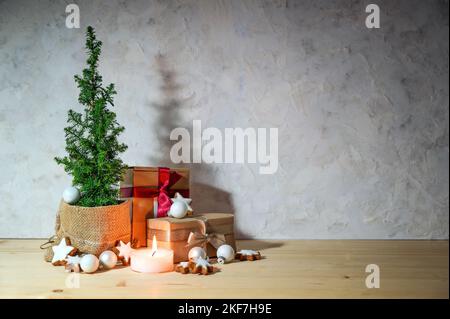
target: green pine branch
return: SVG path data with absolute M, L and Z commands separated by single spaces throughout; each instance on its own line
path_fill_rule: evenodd
M 126 166 L 118 156 L 128 148 L 125 144 L 119 142 L 118 137 L 125 129 L 117 122 L 115 113 L 107 108 L 114 105 L 113 98 L 116 93 L 114 83 L 103 87 L 103 80 L 98 71 L 99 58 L 101 53 L 102 42 L 96 39 L 95 30 L 89 26 L 86 33 L 87 67 L 83 70 L 81 75 L 75 75 L 74 79 L 80 91 L 78 99 L 79 103 L 84 106 L 84 113 L 79 113 L 69 109 L 67 121 L 68 125 L 65 129 L 66 149 L 67 155 L 63 157 L 55 157 L 55 161 L 64 167 L 65 171 L 73 177 L 73 185 L 80 189 L 82 196 L 77 205 L 89 207 L 111 205 L 117 204 L 119 195 L 118 186 Z

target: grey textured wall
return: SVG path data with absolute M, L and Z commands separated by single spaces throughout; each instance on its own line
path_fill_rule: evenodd
M 104 44 L 101 67 L 106 82 L 117 84 L 116 110 L 119 122 L 127 128 L 122 138 L 130 147 L 122 158 L 131 165 L 168 165 L 169 133 L 174 126 L 191 127 L 193 119 L 201 119 L 204 127 L 279 127 L 279 169 L 275 175 L 258 175 L 258 165 L 226 164 L 196 164 L 191 166 L 194 206 L 197 210 L 234 211 L 239 236 L 266 238 L 448 238 L 449 206 L 449 46 L 448 1 L 109 1 L 76 1 L 81 11 L 81 29 L 66 29 L 65 24 L 65 7 L 70 1 L 12 1 L 0 1 L 0 164 L 0 237 L 43 237 L 51 234 L 56 210 L 62 191 L 71 181 L 55 162 L 52 157 L 64 154 L 64 129 L 68 108 L 79 109 L 73 75 L 80 73 L 85 61 L 84 32 L 87 25 L 93 25 Z M 381 28 L 370 30 L 365 27 L 365 6 L 373 2 L 381 7 Z

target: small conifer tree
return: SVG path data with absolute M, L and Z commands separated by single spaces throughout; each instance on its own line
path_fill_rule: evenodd
M 79 188 L 82 195 L 77 205 L 88 207 L 111 205 L 117 204 L 119 194 L 118 185 L 126 167 L 118 155 L 128 149 L 126 145 L 118 142 L 118 136 L 124 131 L 124 127 L 118 124 L 115 113 L 108 109 L 108 105 L 113 106 L 113 97 L 116 93 L 113 83 L 103 87 L 102 78 L 98 71 L 98 63 L 101 50 L 102 42 L 97 40 L 94 29 L 89 25 L 86 32 L 87 66 L 82 72 L 81 76 L 75 75 L 75 81 L 80 91 L 78 100 L 84 107 L 84 113 L 78 113 L 72 110 L 68 112 L 68 125 L 65 129 L 66 148 L 67 156 L 54 158 L 57 163 L 64 166 L 65 171 L 73 177 L 73 185 Z

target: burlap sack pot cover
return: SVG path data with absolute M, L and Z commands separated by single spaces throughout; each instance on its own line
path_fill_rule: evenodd
M 93 254 L 98 256 L 102 252 L 110 249 L 115 246 L 117 241 L 121 240 L 126 243 L 130 241 L 131 230 L 130 221 L 130 210 L 131 200 L 127 200 L 117 205 L 94 207 L 85 207 L 70 205 L 62 201 L 59 208 L 56 225 L 56 234 L 59 239 L 66 237 L 70 239 L 71 246 L 76 247 L 80 252 Z

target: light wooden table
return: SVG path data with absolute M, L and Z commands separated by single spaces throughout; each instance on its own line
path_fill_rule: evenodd
M 210 276 L 184 275 L 175 272 L 162 274 L 142 274 L 133 272 L 128 267 L 115 269 L 93 274 L 80 274 L 79 279 L 80 288 L 69 288 L 77 281 L 72 276 L 70 281 L 63 267 L 56 267 L 43 261 L 43 252 L 38 248 L 43 240 L 0 240 L 0 298 L 221 298 L 449 298 L 449 286 L 448 241 L 372 241 L 348 240 L 238 241 L 238 247 L 259 250 L 265 258 L 259 261 L 249 262 L 235 262 L 221 266 L 221 271 Z M 365 284 L 366 274 L 365 269 L 367 264 L 377 264 L 380 268 L 380 288 L 368 289 Z M 66 287 L 66 279 L 70 284 Z

